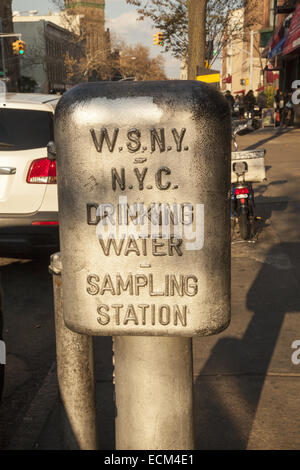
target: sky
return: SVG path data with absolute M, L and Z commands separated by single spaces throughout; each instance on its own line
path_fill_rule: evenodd
M 153 29 L 149 20 L 137 21 L 136 7 L 126 4 L 126 0 L 105 0 L 106 5 L 105 8 L 106 28 L 110 28 L 111 31 L 117 34 L 121 38 L 131 45 L 139 43 L 149 47 L 152 58 L 156 56 L 160 53 L 160 46 L 153 46 L 153 34 L 158 31 Z M 12 5 L 13 11 L 25 12 L 23 14 L 30 10 L 38 10 L 38 15 L 44 15 L 51 11 L 55 11 L 55 6 L 51 0 L 13 0 Z M 165 69 L 166 73 L 169 78 L 179 78 L 180 72 L 180 62 L 172 57 L 170 53 L 163 53 L 162 55 L 165 59 Z

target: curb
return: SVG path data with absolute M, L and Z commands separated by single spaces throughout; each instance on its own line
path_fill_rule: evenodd
M 7 450 L 30 450 L 34 449 L 51 411 L 58 397 L 58 388 L 56 368 L 56 361 L 54 361 L 51 366 L 42 384 L 30 404 L 26 414 L 25 414 L 19 427 L 18 427 L 14 436 L 9 443 Z

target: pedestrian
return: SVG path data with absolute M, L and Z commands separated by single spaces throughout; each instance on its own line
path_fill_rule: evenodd
M 276 116 L 275 121 L 275 126 L 280 126 L 282 125 L 283 113 L 285 105 L 285 101 L 284 96 L 282 91 L 278 89 L 275 95 L 274 100 L 274 104 Z
M 246 94 L 245 98 L 245 102 L 246 110 L 251 116 L 252 118 L 254 115 L 254 107 L 256 103 L 256 100 L 252 89 Z
M 225 97 L 229 104 L 231 110 L 233 110 L 233 107 L 235 102 L 234 98 L 231 93 L 230 90 L 227 90 L 225 94 Z
M 263 90 L 262 90 L 258 96 L 257 100 L 257 104 L 259 108 L 259 114 L 261 118 L 262 116 L 262 111 L 267 105 L 267 97 Z
M 239 118 L 241 121 L 244 117 L 245 109 L 245 100 L 244 91 L 239 97 Z
M 293 126 L 294 116 L 294 108 L 292 100 L 292 90 L 284 95 L 284 106 L 282 118 L 282 123 L 283 127 Z
M 240 96 L 238 95 L 235 96 L 235 101 L 233 106 L 234 112 L 234 116 L 239 117 L 240 101 Z

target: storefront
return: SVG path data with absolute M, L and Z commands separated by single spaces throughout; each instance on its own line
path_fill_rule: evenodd
M 293 90 L 293 82 L 300 79 L 300 1 L 297 3 L 295 2 L 293 7 L 286 11 L 287 15 L 277 29 L 263 51 L 262 56 L 269 59 L 269 64 L 265 71 L 265 83 L 273 83 L 270 80 L 271 72 L 275 78 L 276 71 L 278 80 L 274 80 L 273 85 L 275 89 L 279 89 L 287 93 Z M 300 126 L 300 105 L 294 105 L 295 117 L 295 124 Z
M 295 7 L 294 11 L 287 16 L 277 29 L 264 50 L 262 56 L 268 58 L 272 69 L 280 71 L 279 88 L 285 92 L 291 91 L 292 82 L 300 78 L 300 2 Z M 266 70 L 267 74 L 270 70 L 269 68 Z
M 293 81 L 300 79 L 300 4 L 298 4 L 293 14 L 287 34 L 285 38 L 285 41 L 281 56 L 282 70 L 282 78 L 281 83 L 283 91 L 290 91 L 292 86 Z

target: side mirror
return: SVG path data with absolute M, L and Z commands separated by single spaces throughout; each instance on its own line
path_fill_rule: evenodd
M 55 160 L 56 158 L 56 149 L 55 142 L 53 141 L 49 141 L 49 143 L 47 145 L 47 157 L 51 160 Z

